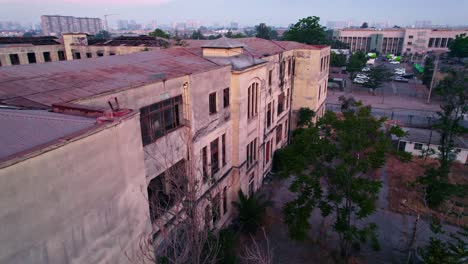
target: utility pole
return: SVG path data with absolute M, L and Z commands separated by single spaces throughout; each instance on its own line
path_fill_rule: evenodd
M 430 102 L 431 95 L 435 80 L 435 75 L 437 71 L 439 60 L 439 58 L 440 54 L 436 54 L 436 59 L 434 65 L 433 73 L 430 85 L 430 88 L 427 100 L 427 102 L 425 103 L 429 104 Z

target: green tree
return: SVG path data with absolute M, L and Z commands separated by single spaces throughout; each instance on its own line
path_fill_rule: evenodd
M 428 56 L 429 57 L 426 57 L 424 65 L 424 71 L 422 75 L 422 80 L 423 84 L 429 87 L 431 83 L 435 65 L 434 66 L 434 61 L 432 57 Z
M 468 36 L 465 35 L 467 34 L 462 34 L 458 36 L 450 43 L 449 48 L 450 52 L 449 55 L 453 57 L 463 58 L 468 57 Z
M 418 178 L 418 182 L 424 186 L 426 190 L 426 200 L 431 208 L 436 208 L 443 204 L 448 198 L 454 195 L 461 196 L 466 196 L 467 186 L 451 184 L 448 179 L 449 172 L 457 154 L 455 147 L 455 138 L 466 133 L 467 129 L 462 126 L 461 122 L 468 111 L 468 76 L 465 70 L 458 72 L 452 71 L 436 88 L 434 92 L 441 96 L 441 110 L 437 113 L 439 117 L 434 125 L 434 129 L 440 134 L 439 151 L 438 153 L 439 165 L 434 167 L 430 167 L 426 170 L 425 175 Z
M 110 39 L 111 37 L 110 33 L 108 31 L 102 30 L 100 31 L 94 35 L 94 38 L 97 39 Z
M 239 202 L 231 202 L 237 208 L 238 212 L 238 218 L 240 226 L 241 231 L 246 233 L 255 234 L 255 233 L 261 225 L 263 221 L 266 212 L 266 208 L 271 205 L 271 202 L 266 200 L 263 195 L 258 195 L 253 194 L 247 197 L 240 189 L 238 193 Z
M 255 32 L 256 32 L 255 36 L 258 38 L 266 39 L 269 40 L 273 39 L 277 39 L 278 35 L 278 34 L 275 30 L 268 26 L 264 23 L 260 23 L 260 24 L 255 26 Z
M 284 40 L 295 41 L 308 44 L 320 45 L 329 44 L 329 41 L 326 35 L 325 29 L 326 28 L 320 25 L 320 18 L 316 16 L 310 17 L 311 16 L 301 19 L 288 30 L 284 33 L 283 38 Z
M 226 37 L 231 38 L 244 38 L 247 36 L 243 34 L 239 32 L 240 33 L 236 33 L 234 34 L 230 29 L 225 35 Z
M 373 68 L 369 71 L 367 76 L 370 78 L 362 85 L 365 87 L 371 89 L 373 93 L 377 88 L 381 87 L 384 83 L 390 81 L 392 74 L 384 65 L 380 65 Z
M 153 31 L 154 32 L 149 33 L 149 36 L 164 38 L 169 39 L 170 37 L 170 35 L 163 30 L 158 28 Z
M 299 127 L 308 127 L 313 124 L 312 122 L 312 118 L 314 118 L 316 114 L 315 113 L 314 111 L 309 108 L 305 108 L 303 107 L 299 109 L 297 116 L 298 116 L 297 125 Z
M 334 67 L 342 67 L 346 66 L 347 62 L 346 59 L 346 55 L 342 54 L 336 54 L 336 53 L 332 51 L 330 54 L 330 65 Z
M 361 51 L 357 51 L 351 55 L 348 61 L 347 67 L 346 68 L 349 73 L 350 73 L 352 79 L 353 77 L 354 79 L 354 74 L 357 72 L 361 71 L 362 68 L 366 65 L 367 59 L 366 55 L 365 53 Z
M 222 35 L 220 34 L 216 34 L 218 35 L 212 35 L 208 36 L 208 39 L 211 40 L 217 39 L 222 37 Z
M 191 39 L 197 39 L 201 40 L 206 39 L 200 30 L 197 30 L 193 32 L 191 36 Z
M 281 162 L 284 167 L 281 175 L 293 177 L 290 189 L 295 195 L 295 199 L 284 206 L 285 221 L 289 229 L 289 234 L 292 238 L 302 240 L 306 239 L 310 225 L 309 219 L 314 209 L 319 208 L 323 217 L 331 216 L 334 220 L 333 230 L 338 233 L 340 241 L 340 250 L 343 257 L 347 258 L 351 253 L 353 249 L 359 249 L 362 242 L 370 240 L 375 249 L 379 248 L 376 232 L 377 226 L 373 223 L 364 224 L 362 221 L 375 212 L 379 192 L 382 184 L 379 180 L 375 180 L 366 175 L 370 170 L 382 167 L 385 161 L 385 156 L 391 149 L 389 135 L 383 132 L 381 128 L 385 118 L 377 119 L 372 116 L 370 106 L 363 107 L 360 102 L 355 102 L 342 109 L 342 117 L 338 117 L 334 112 L 327 112 L 317 124 L 302 130 L 294 136 L 291 144 L 284 149 Z
M 361 28 L 369 28 L 368 24 L 369 23 L 365 22 L 361 25 Z

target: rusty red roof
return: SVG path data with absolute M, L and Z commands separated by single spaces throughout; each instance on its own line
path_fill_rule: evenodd
M 188 74 L 206 71 L 216 68 L 222 67 L 186 49 L 178 48 L 136 53 L 125 55 L 100 57 L 100 58 L 78 60 L 29 65 L 22 65 L 7 67 L 0 67 L 0 103 L 24 106 L 17 102 L 26 102 L 30 105 L 34 103 L 49 106 L 55 103 L 72 101 L 116 90 L 126 89 L 181 76 Z

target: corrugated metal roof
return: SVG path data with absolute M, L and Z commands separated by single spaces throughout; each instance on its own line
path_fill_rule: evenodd
M 2 160 L 16 154 L 48 143 L 71 134 L 94 126 L 96 122 L 95 118 L 90 118 L 54 113 L 42 110 L 20 110 L 0 109 L 0 160 Z
M 245 45 L 244 43 L 235 39 L 231 39 L 223 36 L 223 37 L 217 39 L 211 40 L 202 45 L 202 47 L 207 48 L 235 48 L 244 47 Z
M 143 52 L 117 56 L 108 56 L 98 58 L 30 65 L 22 65 L 7 67 L 0 67 L 0 102 L 7 104 L 12 101 L 27 101 L 49 106 L 54 103 L 67 102 L 100 94 L 115 90 L 119 90 L 182 76 L 188 74 L 206 71 L 220 66 L 193 53 L 182 48 Z M 20 98 L 25 100 L 12 100 Z

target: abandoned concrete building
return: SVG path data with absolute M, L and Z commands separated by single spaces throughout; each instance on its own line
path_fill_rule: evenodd
M 313 46 L 293 42 L 264 40 L 255 38 L 234 39 L 222 38 L 214 41 L 193 41 L 185 48 L 172 48 L 126 55 L 0 68 L 0 144 L 7 147 L 0 151 L 0 221 L 1 263 L 120 263 L 128 261 L 124 255 L 132 253 L 141 235 L 154 232 L 153 241 L 162 242 L 158 234 L 160 224 L 170 222 L 170 211 L 184 206 L 173 194 L 189 182 L 196 185 L 197 209 L 203 217 L 204 227 L 216 229 L 227 225 L 237 214 L 231 206 L 239 190 L 251 195 L 261 186 L 272 165 L 273 153 L 287 144 L 291 129 L 295 129 L 295 115 L 300 108 L 307 107 L 323 115 L 327 89 L 330 48 L 326 46 Z M 173 186 L 180 177 L 183 186 Z
M 168 40 L 160 38 L 146 36 L 118 37 L 108 40 L 104 40 L 94 39 L 89 35 L 82 33 L 64 33 L 61 38 L 53 37 L 4 37 L 0 38 L 0 66 L 6 66 L 41 63 L 68 60 L 73 60 L 86 59 L 105 56 L 109 56 L 127 54 L 138 52 L 157 50 L 169 47 L 170 43 Z

